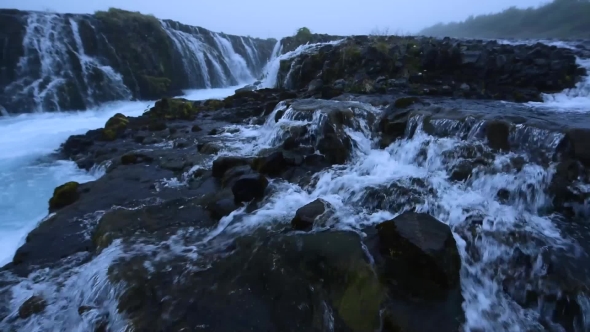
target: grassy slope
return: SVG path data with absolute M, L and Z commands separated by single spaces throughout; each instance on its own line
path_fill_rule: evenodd
M 590 0 L 555 0 L 550 3 L 537 8 L 519 9 L 512 7 L 496 14 L 473 16 L 462 22 L 444 24 L 440 23 L 422 30 L 419 34 L 440 37 L 445 36 L 471 38 L 541 38 L 580 39 L 590 38 Z

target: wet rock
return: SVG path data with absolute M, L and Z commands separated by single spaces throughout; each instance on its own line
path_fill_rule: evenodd
M 398 98 L 394 103 L 394 107 L 397 108 L 406 108 L 416 103 L 420 102 L 420 99 L 416 97 L 405 97 L 401 98 Z
M 128 165 L 142 163 L 148 163 L 153 161 L 153 158 L 147 155 L 138 153 L 129 153 L 122 156 L 121 155 L 120 161 L 122 165 Z
M 179 172 L 183 171 L 186 167 L 190 166 L 190 162 L 189 164 L 186 160 L 179 158 L 172 158 L 170 159 L 165 159 L 160 161 L 159 166 L 163 169 L 169 170 L 175 172 Z
M 574 158 L 578 160 L 588 167 L 590 166 L 590 130 L 581 128 L 575 128 L 568 131 L 566 135 L 560 144 L 559 150 L 565 152 L 569 157 Z
M 291 224 L 293 229 L 298 230 L 307 231 L 312 229 L 316 221 L 322 217 L 327 210 L 332 210 L 331 205 L 327 202 L 321 199 L 317 199 L 310 203 L 309 203 L 302 207 L 297 210 L 294 218 L 292 219 Z
M 59 186 L 54 189 L 53 195 L 49 201 L 49 211 L 52 212 L 74 203 L 79 199 L 80 195 L 79 190 L 78 192 L 79 183 L 71 181 Z
M 102 131 L 102 140 L 108 141 L 112 141 L 116 139 L 121 135 L 122 135 L 127 127 L 129 120 L 126 116 L 120 113 L 117 113 L 107 121 L 103 130 Z
M 155 237 L 163 241 L 169 238 L 169 232 L 182 227 L 210 227 L 214 225 L 214 221 L 210 218 L 208 212 L 200 205 L 201 201 L 197 199 L 171 199 L 157 205 L 146 206 L 136 209 L 115 209 L 104 214 L 100 219 L 97 226 L 92 234 L 92 244 L 100 250 L 107 247 L 116 239 L 130 240 L 134 236 L 141 233 L 145 236 Z
M 324 331 L 326 327 L 325 317 L 329 315 L 334 331 L 353 331 L 366 332 L 378 331 L 380 326 L 380 309 L 386 298 L 385 289 L 373 272 L 367 260 L 357 233 L 341 231 L 284 235 L 258 231 L 251 235 L 240 237 L 233 243 L 229 254 L 221 249 L 213 253 L 199 253 L 205 260 L 220 256 L 208 268 L 195 271 L 175 281 L 170 275 L 178 275 L 190 262 L 179 260 L 167 262 L 168 270 L 159 269 L 152 273 L 147 273 L 142 260 L 133 261 L 127 260 L 119 262 L 109 271 L 111 279 L 133 285 L 123 292 L 118 309 L 128 317 L 135 330 L 149 330 L 154 326 L 193 326 L 204 325 L 213 331 L 266 331 L 279 332 Z M 155 289 L 170 296 L 163 298 L 148 295 Z M 162 306 L 170 308 L 171 315 L 157 309 Z
M 225 172 L 230 169 L 234 167 L 246 165 L 250 165 L 250 160 L 240 157 L 219 157 L 213 162 L 212 169 L 212 176 L 216 178 L 222 178 Z
M 185 139 L 179 139 L 174 142 L 174 147 L 178 149 L 185 148 L 191 145 L 193 143 L 189 140 Z
M 214 154 L 218 153 L 221 149 L 221 146 L 218 144 L 212 142 L 208 142 L 200 146 L 199 147 L 198 149 L 200 153 L 207 154 Z
M 453 167 L 450 177 L 451 180 L 456 181 L 464 181 L 471 177 L 473 169 L 475 167 L 472 162 L 465 160 L 464 161 L 460 161 L 455 167 Z
M 46 308 L 47 304 L 46 300 L 39 296 L 33 296 L 28 299 L 19 307 L 18 312 L 19 318 L 23 319 L 27 319 L 33 315 L 43 312 Z
M 245 175 L 238 178 L 232 186 L 232 192 L 236 203 L 247 202 L 257 199 L 263 199 L 265 191 L 268 185 L 268 181 L 265 176 L 258 174 L 260 175 Z
M 391 220 L 377 225 L 376 230 L 366 229 L 368 236 L 366 241 L 369 251 L 375 260 L 376 272 L 388 290 L 388 299 L 384 304 L 384 324 L 396 331 L 458 331 L 465 317 L 462 307 L 463 299 L 461 295 L 460 274 L 461 260 L 450 228 L 428 214 L 406 212 Z
M 497 199 L 502 203 L 507 203 L 510 197 L 510 192 L 508 189 L 502 188 L 503 189 L 499 189 L 496 195 Z
M 193 125 L 191 128 L 191 132 L 198 132 L 202 131 L 202 128 L 201 127 L 197 125 Z
M 282 151 L 276 151 L 267 156 L 259 157 L 254 159 L 252 163 L 252 168 L 258 172 L 266 175 L 273 176 L 277 176 L 286 170 L 288 166 L 287 162 L 284 157 Z
M 308 86 L 308 91 L 315 91 L 321 89 L 323 86 L 323 81 L 320 79 L 315 79 L 311 81 Z
M 385 278 L 402 292 L 426 299 L 433 299 L 443 296 L 451 289 L 459 284 L 459 274 L 461 262 L 453 235 L 449 227 L 428 214 L 410 212 L 406 212 L 393 219 L 382 223 L 377 226 L 379 242 L 379 251 L 383 258 L 382 273 Z
M 486 123 L 485 131 L 489 146 L 493 149 L 499 150 L 506 151 L 510 149 L 509 138 L 510 128 L 510 124 L 504 121 L 490 121 Z

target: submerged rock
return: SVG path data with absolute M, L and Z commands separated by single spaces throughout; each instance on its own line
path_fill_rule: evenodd
M 26 319 L 34 315 L 44 311 L 47 305 L 46 300 L 39 296 L 35 295 L 26 300 L 19 308 L 18 313 L 20 319 Z

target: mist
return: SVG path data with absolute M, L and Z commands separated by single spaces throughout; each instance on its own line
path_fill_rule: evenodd
M 539 5 L 546 2 L 537 0 L 449 0 L 445 1 L 427 0 L 404 1 L 398 0 L 322 0 L 302 0 L 284 3 L 270 0 L 249 0 L 196 1 L 178 0 L 157 1 L 151 0 L 63 0 L 50 2 L 46 0 L 0 0 L 0 7 L 5 8 L 76 13 L 91 13 L 113 7 L 155 15 L 159 18 L 176 20 L 186 24 L 200 26 L 214 31 L 242 35 L 266 38 L 270 37 L 279 38 L 293 34 L 297 28 L 304 26 L 310 28 L 313 32 L 339 35 L 368 34 L 375 29 L 388 30 L 392 33 L 415 33 L 428 26 L 440 22 L 462 21 L 470 15 L 485 14 L 500 11 L 511 6 L 524 8 Z

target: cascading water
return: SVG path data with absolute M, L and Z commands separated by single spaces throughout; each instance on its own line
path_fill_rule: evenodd
M 248 83 L 254 81 L 254 79 L 251 71 L 248 67 L 247 63 L 242 56 L 236 53 L 230 41 L 225 38 L 217 33 L 213 33 L 213 37 L 222 55 L 225 62 L 229 68 L 232 75 L 238 84 L 243 84 Z
M 552 204 L 546 193 L 554 171 L 532 161 L 528 155 L 511 153 L 494 155 L 481 139 L 481 123 L 464 124 L 444 121 L 434 122 L 434 126 L 445 132 L 454 131 L 455 135 L 445 138 L 437 138 L 424 132 L 421 117 L 415 117 L 406 131 L 406 137 L 383 150 L 375 148 L 368 125 L 361 120 L 356 129 L 348 128 L 347 133 L 356 143 L 352 161 L 344 167 L 337 167 L 318 173 L 308 188 L 278 180 L 273 183 L 277 189 L 260 209 L 252 213 L 238 212 L 223 219 L 213 234 L 228 233 L 241 234 L 278 222 L 288 222 L 298 208 L 318 198 L 328 201 L 336 208 L 335 228 L 356 229 L 388 219 L 406 209 L 429 213 L 452 227 L 463 261 L 461 276 L 466 316 L 465 331 L 531 331 L 554 325 L 556 298 L 559 306 L 565 295 L 548 284 L 544 285 L 538 281 L 552 276 L 543 258 L 547 251 L 579 252 L 578 240 L 570 234 L 565 234 L 558 226 L 559 218 L 541 212 Z M 303 126 L 318 128 L 324 119 L 319 108 L 311 117 L 308 111 L 299 111 L 280 103 L 263 126 L 252 126 L 241 129 L 229 149 L 248 155 L 255 155 L 263 149 L 280 145 L 292 127 Z M 470 178 L 463 183 L 450 180 L 453 165 L 465 158 L 465 151 L 479 151 L 479 157 L 491 158 L 486 166 L 477 167 Z M 552 154 L 559 139 L 547 139 L 547 133 L 530 134 L 530 128 L 518 127 L 514 139 L 521 139 L 523 145 L 536 145 Z M 385 200 L 376 199 L 370 194 L 375 189 L 387 192 L 392 185 L 407 188 L 401 197 L 391 192 Z M 519 287 L 540 295 L 538 305 L 524 305 L 519 295 Z M 366 113 L 380 114 L 378 110 L 368 105 L 342 105 L 355 109 L 356 116 Z M 579 331 L 587 330 L 589 326 L 578 317 L 575 323 Z M 522 157 L 526 162 L 521 168 L 513 168 L 512 161 Z M 531 261 L 533 272 L 524 274 L 527 258 Z M 579 293 L 577 302 L 588 303 L 587 295 Z M 274 118 L 279 111 L 285 113 L 277 123 Z M 502 190 L 511 194 L 504 199 L 498 195 Z M 515 286 L 509 286 L 515 278 L 521 278 Z M 582 315 L 590 314 L 585 307 Z
M 36 13 L 32 12 L 28 15 L 25 35 L 23 41 L 24 54 L 20 59 L 16 73 L 18 79 L 5 88 L 4 94 L 11 97 L 15 101 L 29 98 L 33 102 L 26 103 L 23 111 L 33 111 L 60 110 L 62 104 L 68 105 L 82 109 L 88 106 L 95 106 L 98 101 L 126 100 L 130 98 L 130 92 L 123 83 L 121 76 L 110 67 L 85 54 L 79 33 L 77 21 L 72 18 L 68 19 L 57 14 Z M 95 89 L 97 85 L 108 86 L 108 92 Z M 76 71 L 73 61 L 80 62 L 81 72 Z
M 250 62 L 255 69 L 259 61 L 258 56 L 259 55 L 255 52 L 255 48 L 253 48 L 246 42 L 245 42 L 243 37 L 240 37 L 240 40 L 242 44 L 246 50 Z
M 282 46 L 279 40 L 275 46 L 271 58 L 264 71 L 262 87 L 269 88 L 284 87 L 288 82 L 290 76 L 289 73 L 283 82 L 278 82 L 278 75 L 280 68 L 280 61 L 293 58 L 303 53 L 310 53 L 315 51 L 321 47 L 327 45 L 335 45 L 343 41 L 341 40 L 330 42 L 301 45 L 292 51 L 281 54 Z
M 182 60 L 186 71 L 190 73 L 189 78 L 190 84 L 194 87 L 200 87 L 210 88 L 213 86 L 226 85 L 228 80 L 222 67 L 217 60 L 218 56 L 211 56 L 212 49 L 196 36 L 173 28 L 166 21 L 161 21 L 163 28 L 174 43 L 177 50 L 182 56 Z M 212 64 L 213 73 L 209 73 L 208 63 Z M 198 77 L 202 77 L 200 82 L 196 81 Z
M 205 245 L 221 234 L 238 236 L 272 224 L 289 222 L 297 209 L 317 198 L 322 198 L 336 207 L 332 227 L 358 230 L 392 217 L 404 210 L 413 208 L 429 213 L 451 226 L 462 258 L 461 282 L 466 316 L 465 331 L 534 331 L 558 327 L 553 323 L 557 311 L 571 310 L 575 303 L 584 318 L 590 314 L 589 300 L 576 284 L 584 281 L 566 280 L 572 287 L 567 289 L 552 282 L 556 267 L 548 268 L 547 255 L 580 252 L 583 241 L 560 227 L 559 216 L 544 213 L 551 200 L 547 193 L 556 166 L 542 164 L 525 152 L 497 153 L 487 148 L 481 134 L 482 121 L 455 122 L 444 120 L 431 121 L 434 131 L 445 132 L 445 139 L 423 130 L 423 117 L 413 116 L 404 138 L 383 149 L 376 148 L 369 118 L 380 116 L 381 110 L 366 104 L 351 102 L 333 102 L 334 107 L 351 109 L 355 120 L 344 132 L 354 142 L 350 162 L 318 172 L 306 187 L 280 180 L 272 180 L 273 192 L 256 211 L 247 213 L 243 207 L 225 217 L 194 246 Z M 119 102 L 86 112 L 25 115 L 0 120 L 0 182 L 6 190 L 0 193 L 0 236 L 2 240 L 0 264 L 7 263 L 26 235 L 46 213 L 48 200 L 54 187 L 69 180 L 84 182 L 96 179 L 102 172 L 88 173 L 78 170 L 73 163 L 45 159 L 67 136 L 102 126 L 115 112 L 138 116 L 150 103 Z M 0 312 L 0 329 L 27 331 L 60 330 L 85 331 L 108 322 L 112 330 L 124 330 L 127 323 L 117 310 L 118 285 L 111 284 L 107 276 L 108 267 L 118 258 L 129 253 L 116 241 L 91 260 L 84 253 L 65 259 L 61 267 L 44 269 L 25 277 L 17 277 L 5 271 L 0 273 L 0 299 L 9 306 L 8 312 Z M 60 88 L 75 76 L 65 58 L 74 51 L 82 68 L 82 82 L 75 81 L 87 96 L 87 103 L 95 102 L 96 91 L 90 83 L 89 74 L 96 69 L 101 70 L 120 93 L 120 98 L 126 98 L 120 78 L 113 70 L 85 54 L 76 21 L 55 15 L 30 15 L 25 40 L 25 53 L 19 65 L 20 80 L 10 86 L 11 91 L 35 96 L 37 110 L 57 109 Z M 194 85 L 208 87 L 252 80 L 252 69 L 246 60 L 236 53 L 230 41 L 218 34 L 212 34 L 218 49 L 206 44 L 196 32 L 192 34 L 174 28 L 164 20 L 160 22 L 173 42 Z M 219 154 L 255 155 L 263 149 L 277 147 L 293 126 L 307 126 L 316 139 L 327 118 L 322 109 L 326 104 L 309 101 L 305 111 L 281 102 L 262 125 L 237 125 L 220 135 L 227 139 L 227 146 Z M 522 146 L 553 155 L 562 134 L 519 125 L 510 137 Z M 263 87 L 276 87 L 281 61 L 318 48 L 326 44 L 304 45 L 283 55 L 278 41 L 266 66 Z M 532 105 L 555 109 L 572 100 L 582 107 L 576 110 L 587 111 L 588 85 L 588 80 L 570 91 L 548 97 L 545 103 Z M 18 307 L 34 294 L 40 294 L 49 301 L 47 310 L 28 320 L 18 320 Z M 454 167 L 473 153 L 486 162 L 472 169 L 471 177 L 461 182 L 450 179 Z M 220 91 L 209 90 L 185 97 L 191 99 L 219 98 L 232 93 L 235 88 Z M 179 250 L 170 239 L 167 247 L 152 251 L 176 250 L 179 255 L 196 256 L 194 247 L 187 245 Z M 241 39 L 251 64 L 260 57 L 256 50 Z M 574 323 L 576 331 L 587 331 L 589 322 L 577 316 Z M 105 211 L 98 211 L 85 220 L 94 224 Z M 386 192 L 385 197 L 372 195 L 375 190 Z M 567 254 L 558 257 L 565 262 L 572 258 Z M 232 73 L 226 74 L 220 59 Z M 523 161 L 519 167 L 513 166 L 516 159 Z M 588 190 L 588 185 L 580 183 L 581 190 Z M 528 297 L 532 294 L 536 296 L 533 304 Z M 285 112 L 277 122 L 277 112 Z M 405 189 L 401 195 L 396 188 Z

